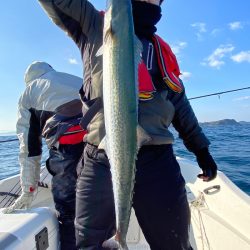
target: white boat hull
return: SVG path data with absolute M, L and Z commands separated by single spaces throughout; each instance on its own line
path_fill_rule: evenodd
M 230 181 L 222 172 L 218 172 L 218 177 L 214 180 L 210 182 L 204 182 L 196 177 L 200 170 L 198 166 L 193 162 L 178 158 L 181 167 L 182 173 L 186 181 L 186 186 L 192 217 L 191 222 L 190 238 L 192 246 L 195 250 L 250 250 L 250 199 L 248 195 L 243 192 Z M 15 227 L 11 226 L 11 222 L 14 216 L 28 217 L 34 214 L 45 213 L 40 207 L 49 207 L 52 212 L 54 207 L 50 189 L 48 188 L 39 187 L 39 190 L 33 203 L 32 209 L 25 211 L 20 210 L 13 214 L 6 215 L 0 213 L 0 245 L 1 243 L 1 233 L 5 232 L 15 235 Z M 129 249 L 144 250 L 150 249 L 137 222 L 134 212 L 132 212 L 129 230 L 127 237 Z M 13 177 L 0 181 L 0 192 L 8 192 L 12 189 L 11 193 L 16 193 L 21 188 L 16 184 L 19 180 L 19 176 L 13 176 Z M 41 174 L 41 179 L 44 184 L 50 185 L 50 177 L 45 168 Z M 53 234 L 52 242 L 47 249 L 57 249 L 60 245 L 53 242 L 58 240 L 58 235 Z M 19 230 L 28 231 L 29 235 L 28 224 L 26 220 L 19 223 Z M 53 212 L 48 216 L 51 216 L 51 220 L 55 221 L 55 215 Z M 0 195 L 0 208 L 4 203 Z M 15 248 L 28 250 L 33 248 L 26 247 L 24 248 Z M 45 219 L 41 215 L 41 222 Z M 12 250 L 13 248 L 6 248 L 6 250 Z

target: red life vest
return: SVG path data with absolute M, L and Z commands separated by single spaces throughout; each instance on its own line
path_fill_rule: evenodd
M 83 137 L 84 137 L 86 133 L 87 135 L 87 131 L 82 129 L 80 126 L 81 125 L 77 125 L 70 127 L 59 139 L 59 144 L 77 144 L 82 142 L 83 141 Z
M 178 93 L 182 92 L 184 88 L 182 83 L 179 79 L 180 74 L 180 70 L 175 56 L 170 47 L 162 38 L 155 34 L 152 38 L 153 38 L 153 44 L 156 52 L 158 65 L 164 82 L 165 82 L 170 89 Z M 153 98 L 153 93 L 156 91 L 150 75 L 144 62 L 142 61 L 139 65 L 138 70 L 139 92 L 139 96 L 140 100 L 148 100 Z M 104 17 L 105 13 L 104 11 L 100 11 L 100 14 Z
M 183 90 L 183 86 L 180 80 L 179 81 L 180 72 L 178 64 L 176 58 L 169 45 L 164 41 L 157 35 L 153 35 L 153 44 L 156 52 L 158 64 L 163 81 L 165 82 L 170 89 L 180 94 Z M 150 75 L 144 62 L 141 62 L 138 69 L 139 93 L 140 100 L 148 100 L 153 98 L 153 93 L 156 91 Z

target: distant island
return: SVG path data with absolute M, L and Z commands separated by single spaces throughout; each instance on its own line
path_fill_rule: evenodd
M 236 120 L 232 119 L 225 119 L 221 120 L 208 122 L 200 122 L 200 124 L 205 125 L 241 125 L 250 124 L 250 122 L 243 121 L 237 122 Z

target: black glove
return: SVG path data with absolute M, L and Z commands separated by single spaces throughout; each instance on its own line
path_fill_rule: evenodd
M 210 154 L 208 150 L 208 148 L 202 148 L 202 149 L 196 152 L 195 153 L 198 165 L 202 169 L 203 173 L 198 175 L 197 177 L 203 179 L 203 181 L 210 181 L 216 178 L 217 174 L 217 166 L 213 158 Z

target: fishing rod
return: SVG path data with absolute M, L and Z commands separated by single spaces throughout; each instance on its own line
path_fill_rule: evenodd
M 10 140 L 6 140 L 0 141 L 0 143 L 10 142 L 14 141 L 18 141 L 18 139 L 8 139 Z
M 195 97 L 188 98 L 188 100 L 191 100 L 203 98 L 218 95 L 216 96 L 220 96 L 220 95 L 232 92 L 240 91 L 250 89 L 250 85 L 249 87 L 247 87 L 236 89 L 226 91 L 213 93 L 211 94 L 204 95 Z M 12 139 L 8 140 L 0 141 L 0 143 L 2 143 L 14 141 L 18 141 L 18 139 Z
M 226 93 L 234 92 L 243 90 L 250 89 L 250 87 L 246 87 L 242 88 L 231 90 L 220 92 L 210 94 L 194 97 L 190 98 L 187 100 L 192 100 L 201 98 L 208 97 L 216 95 L 219 96 Z

